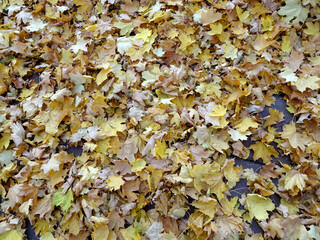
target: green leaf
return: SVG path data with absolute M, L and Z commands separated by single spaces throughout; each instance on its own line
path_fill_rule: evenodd
M 286 20 L 288 23 L 293 19 L 295 18 L 296 19 L 292 22 L 295 23 L 301 22 L 304 23 L 308 16 L 309 10 L 306 8 L 302 7 L 301 1 L 299 0 L 285 0 L 286 4 L 283 8 L 282 6 L 279 11 L 278 10 L 279 15 L 286 16 Z
M 0 154 L 0 165 L 9 165 L 7 164 L 13 163 L 11 162 L 15 159 L 14 155 L 14 151 L 10 150 L 6 150 L 1 153 Z
M 73 202 L 73 194 L 71 189 L 70 188 L 66 194 L 64 194 L 62 193 L 63 189 L 59 189 L 54 195 L 52 199 L 52 205 L 59 206 L 61 207 L 64 212 L 67 212 L 70 207 L 71 207 L 71 203 Z

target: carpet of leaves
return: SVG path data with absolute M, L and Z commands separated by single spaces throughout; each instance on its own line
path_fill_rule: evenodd
M 153 239 L 320 239 L 320 129 L 320 4 L 318 0 L 232 0 L 151 0 L 1 0 L 0 5 L 0 192 L 1 199 L 0 240 L 17 240 L 25 238 L 26 221 L 30 222 L 41 240 L 63 239 L 126 240 Z M 273 108 L 276 96 L 281 96 L 286 103 L 286 111 L 293 116 L 284 122 L 284 113 Z M 246 159 L 260 163 L 259 169 L 245 168 L 235 162 Z M 263 233 L 254 233 L 250 227 L 252 222 L 258 223 Z M 249 190 L 241 192 L 237 186 L 240 181 L 246 181 Z M 81 154 L 71 153 L 69 149 L 81 149 Z M 262 112 L 266 107 L 269 111 L 263 116 Z M 290 160 L 286 163 L 281 161 L 285 157 Z

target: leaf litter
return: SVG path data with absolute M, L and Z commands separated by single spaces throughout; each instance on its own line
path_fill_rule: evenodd
M 43 0 L 39 1 L 17 0 L 5 0 L 0 3 L 1 24 L 0 33 L 0 185 L 1 203 L 0 240 L 23 239 L 26 233 L 26 221 L 30 221 L 41 240 L 64 239 L 161 239 L 319 239 L 320 179 L 319 161 L 320 155 L 319 108 L 320 68 L 320 33 L 319 28 L 320 6 L 318 1 L 298 0 L 272 1 L 174 0 L 141 1 L 131 0 Z M 282 112 L 269 107 L 275 103 L 275 96 L 281 94 L 285 98 L 287 111 L 294 116 L 287 125 Z M 262 167 L 256 171 L 234 164 L 238 159 L 259 162 Z M 236 196 L 231 194 L 244 179 L 250 190 Z M 253 221 L 257 221 L 263 233 L 253 233 L 249 227 Z M 74 155 L 69 149 L 83 149 L 82 153 Z M 269 108 L 269 115 L 262 117 L 263 108 Z M 289 157 L 292 162 L 280 162 L 283 156 Z M 273 201 L 275 195 L 279 197 L 280 203 Z

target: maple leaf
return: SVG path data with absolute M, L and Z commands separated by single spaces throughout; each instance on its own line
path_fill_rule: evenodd
M 150 20 L 157 12 L 159 12 L 164 5 L 165 4 L 163 4 L 158 1 L 149 9 L 148 10 L 145 15 L 147 15 Z
M 36 32 L 45 28 L 48 24 L 49 23 L 45 23 L 40 19 L 36 19 L 38 20 L 30 20 L 29 22 L 29 26 L 25 27 L 25 29 L 31 32 Z
M 120 151 L 119 152 L 117 156 L 121 159 L 126 159 L 130 162 L 135 160 L 135 156 L 134 156 L 138 151 L 138 149 L 136 145 L 132 140 L 133 139 L 127 139 L 123 144 Z
M 311 36 L 315 35 L 320 34 L 320 30 L 319 32 L 320 26 L 318 22 L 314 23 L 310 22 L 308 22 L 306 23 L 307 29 L 304 29 L 304 33 L 308 34 L 309 35 L 313 35 Z
M 130 169 L 134 172 L 137 172 L 142 170 L 144 169 L 146 165 L 146 161 L 144 159 L 138 158 L 140 159 L 137 159 L 133 161 L 130 162 L 131 166 L 132 164 L 132 169 Z
M 296 127 L 294 123 L 286 125 L 285 124 L 283 131 L 281 135 L 284 139 L 288 139 L 288 140 L 290 144 L 293 148 L 298 148 L 298 147 L 303 151 L 305 150 L 305 146 L 310 142 L 305 138 L 304 138 L 302 134 L 297 132 L 297 131 Z
M 210 9 L 202 11 L 201 13 L 201 17 L 200 20 L 203 25 L 207 25 L 215 22 L 221 19 L 222 18 L 222 14 L 218 12 L 215 12 L 213 8 L 210 8 Z
M 302 63 L 303 63 L 304 58 L 304 54 L 297 51 L 292 51 L 290 55 L 290 57 L 284 58 L 284 59 L 289 67 L 291 68 L 293 72 L 297 71 Z
M 237 128 L 241 133 L 245 133 L 249 128 L 256 128 L 260 125 L 251 118 L 245 117 L 247 118 L 243 118 L 240 123 L 235 126 L 235 128 Z
M 52 199 L 51 204 L 56 206 L 60 206 L 63 211 L 66 212 L 67 212 L 69 208 L 70 208 L 72 203 L 74 199 L 73 198 L 73 193 L 71 189 L 70 189 L 65 193 L 63 193 L 63 189 L 61 188 L 54 194 Z
M 119 190 L 120 188 L 125 182 L 122 178 L 121 176 L 117 176 L 113 175 L 111 176 L 106 180 L 107 182 L 107 187 L 111 190 Z
M 308 77 L 304 77 L 298 78 L 294 83 L 293 81 L 292 85 L 296 86 L 299 91 L 302 92 L 306 91 L 307 88 L 314 90 L 316 90 L 320 88 L 320 78 L 317 76 L 306 76 Z
M 234 129 L 229 129 L 228 132 L 230 135 L 232 139 L 232 140 L 236 141 L 241 140 L 247 140 L 248 136 L 247 138 L 247 134 L 251 133 L 250 132 L 242 133 L 238 130 Z
M 25 24 L 29 22 L 30 22 L 30 21 L 33 17 L 32 18 L 32 13 L 30 12 L 28 12 L 24 10 L 20 11 L 16 16 L 16 20 L 19 25 L 21 22 L 21 21 Z
M 14 142 L 17 145 L 15 146 L 19 146 L 22 143 L 25 136 L 25 131 L 23 127 L 20 123 L 14 123 L 11 125 L 12 133 L 11 137 Z
M 96 224 L 94 227 L 94 231 L 91 236 L 93 240 L 108 240 L 110 236 L 109 235 L 109 227 L 105 224 L 101 223 L 103 224 Z
M 255 217 L 258 220 L 264 220 L 268 218 L 268 212 L 266 211 L 273 211 L 275 208 L 275 206 L 271 199 L 264 197 L 258 194 L 248 194 L 247 196 L 246 205 L 247 203 L 249 213 L 251 218 Z
M 133 22 L 127 22 L 129 23 L 118 21 L 120 22 L 116 22 L 112 25 L 115 27 L 121 29 L 120 31 L 120 35 L 126 35 L 130 33 L 134 28 L 133 24 L 131 23 Z
M 193 36 L 185 34 L 186 33 L 181 33 L 179 36 L 179 41 L 180 39 L 181 43 L 179 50 L 180 49 L 183 51 L 185 51 L 187 48 L 189 46 L 195 42 L 195 40 Z
M 271 31 L 273 28 L 273 17 L 270 15 L 265 16 L 267 17 L 263 17 L 261 18 L 262 30 L 265 31 Z
M 115 116 L 111 118 L 106 121 L 108 122 L 102 124 L 101 128 L 102 132 L 101 135 L 109 137 L 116 136 L 117 136 L 117 132 L 122 132 L 126 130 L 126 119 L 119 117 Z
M 152 30 L 145 28 L 139 28 L 137 29 L 139 33 L 136 34 L 133 38 L 134 40 L 138 40 L 141 39 L 145 42 L 149 41 L 150 38 L 152 34 Z
M 295 82 L 299 79 L 298 78 L 292 69 L 286 66 L 279 75 L 283 78 L 286 79 L 286 82 Z
M 293 196 L 298 194 L 299 190 L 302 191 L 303 191 L 306 186 L 306 182 L 304 181 L 308 180 L 308 176 L 305 174 L 301 173 L 297 171 L 290 171 L 284 178 L 284 183 L 283 181 L 284 186 L 284 190 L 285 189 L 289 191 L 290 189 L 290 191 Z
M 129 37 L 121 37 L 117 39 L 117 46 L 118 52 L 122 55 L 126 52 L 131 48 L 133 47 L 131 38 Z
M 15 158 L 13 154 L 15 153 L 11 150 L 6 150 L 0 153 L 0 161 L 1 165 L 8 165 L 13 162 L 13 161 Z
M 254 49 L 258 51 L 260 51 L 266 48 L 271 45 L 271 44 L 275 42 L 273 41 L 267 40 L 263 34 L 261 34 L 257 36 L 255 40 L 251 43 Z
M 276 157 L 280 156 L 279 155 L 273 147 L 262 142 L 259 141 L 254 144 L 252 144 L 249 148 L 253 150 L 254 151 L 253 158 L 255 161 L 259 159 L 260 157 L 263 161 L 263 163 L 268 163 L 272 160 L 272 156 Z
M 154 146 L 155 155 L 158 159 L 162 159 L 168 156 L 167 152 L 166 154 L 167 146 L 166 144 L 163 140 L 162 142 L 158 140 L 156 142 L 155 148 Z
M 23 234 L 18 230 L 11 230 L 9 231 L 8 231 L 4 233 L 0 234 L 0 240 L 22 240 L 23 238 Z
M 240 21 L 243 23 L 247 21 L 247 20 L 250 15 L 251 14 L 247 11 L 243 11 L 239 6 L 236 6 L 236 11 Z
M 306 19 L 307 19 L 309 11 L 307 8 L 302 7 L 301 0 L 286 0 L 286 5 L 280 8 L 280 9 L 278 12 L 279 15 L 286 16 L 285 20 L 287 21 L 285 22 L 290 22 L 291 20 L 295 18 L 296 19 L 292 22 L 295 23 L 302 22 L 303 24 Z
M 162 240 L 160 236 L 159 235 L 159 234 L 164 231 L 162 222 L 154 221 L 156 222 L 153 222 L 151 226 L 150 226 L 146 232 L 146 236 L 150 239 L 158 240 Z
M 217 225 L 218 229 L 217 234 L 216 234 L 218 239 L 226 239 L 236 237 L 238 236 L 238 233 L 243 231 L 243 226 L 240 219 L 232 215 L 223 215 L 215 218 L 215 221 Z
M 237 58 L 238 50 L 236 47 L 229 42 L 223 47 L 224 55 L 225 58 L 229 58 L 233 60 Z
M 266 120 L 263 126 L 265 127 L 273 125 L 284 120 L 284 115 L 281 111 L 280 113 L 277 109 L 274 109 L 270 108 L 269 111 L 270 115 L 265 118 Z
M 142 86 L 146 87 L 150 84 L 152 84 L 159 79 L 159 77 L 163 75 L 160 70 L 158 66 L 154 66 L 152 70 L 150 71 L 143 71 L 142 73 L 142 77 L 145 81 L 142 84 Z
M 320 227 L 318 226 L 313 225 L 309 226 L 308 234 L 310 238 L 318 240 L 320 240 Z
M 43 164 L 42 164 L 41 168 L 44 172 L 44 174 L 48 174 L 50 171 L 51 170 L 55 171 L 59 171 L 61 162 L 56 158 L 56 155 L 53 155 L 48 161 L 47 163 Z
M 76 55 L 79 51 L 80 50 L 81 50 L 85 52 L 89 49 L 87 47 L 86 45 L 92 41 L 90 40 L 84 40 L 83 38 L 79 38 L 81 39 L 78 39 L 76 44 L 71 46 L 70 48 Z
M 79 175 L 82 176 L 81 179 L 83 181 L 88 181 L 97 177 L 98 171 L 99 173 L 99 168 L 92 166 L 88 165 L 90 166 L 83 166 L 79 171 Z
M 224 106 L 220 105 L 217 107 L 212 108 L 212 113 L 209 114 L 209 116 L 216 117 L 222 117 L 226 114 L 227 110 L 228 109 Z
M 77 93 L 81 93 L 84 90 L 84 86 L 83 85 L 86 81 L 85 77 L 81 74 L 79 73 L 73 74 L 75 73 L 71 73 L 69 74 L 71 82 L 72 82 L 76 85 L 72 88 L 72 92 L 73 94 Z
M 207 33 L 210 35 L 214 35 L 221 34 L 223 31 L 223 27 L 221 23 L 216 23 L 214 24 L 210 24 L 210 29 L 212 30 Z

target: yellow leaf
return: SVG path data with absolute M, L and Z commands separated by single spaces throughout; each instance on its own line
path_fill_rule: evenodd
M 109 137 L 113 136 L 117 136 L 117 132 L 121 132 L 125 130 L 126 128 L 126 119 L 122 118 L 118 118 L 114 117 L 107 121 L 107 123 L 103 124 L 102 131 L 103 136 Z
M 109 234 L 109 230 L 108 225 L 104 224 L 95 224 L 98 226 L 94 226 L 94 230 L 92 234 L 92 236 L 91 234 L 93 240 L 108 240 Z
M 188 161 L 190 153 L 187 150 L 179 149 L 175 151 L 174 151 L 172 155 L 175 163 L 178 164 L 186 164 Z
M 54 230 L 52 223 L 50 223 L 44 219 L 38 219 L 34 225 L 35 229 L 35 233 L 38 234 L 40 233 L 41 235 L 45 235 L 50 232 L 53 232 Z
M 45 234 L 40 236 L 40 240 L 55 240 L 55 239 L 52 233 L 50 232 L 49 232 Z
M 299 193 L 299 189 L 301 191 L 303 191 L 306 186 L 306 182 L 304 181 L 308 180 L 308 176 L 307 175 L 294 170 L 290 171 L 285 177 L 284 182 L 284 188 L 289 191 L 290 190 L 291 195 L 295 196 L 296 195 Z
M 210 217 L 211 219 L 214 218 L 215 214 L 217 211 L 217 200 L 213 198 L 205 197 L 200 197 L 198 201 L 192 203 L 193 206 L 197 208 L 203 213 Z
M 242 167 L 238 167 L 234 166 L 235 162 L 234 160 L 226 160 L 226 162 L 223 167 L 222 169 L 224 174 L 225 179 L 228 181 L 227 184 L 227 185 L 229 188 L 233 188 L 240 179 L 240 174 Z
M 20 212 L 25 214 L 28 215 L 29 215 L 30 207 L 31 206 L 33 205 L 33 199 L 29 199 L 29 200 L 25 202 L 20 205 L 19 210 Z
M 290 52 L 292 47 L 291 45 L 291 41 L 289 36 L 283 36 L 282 39 L 282 43 L 281 47 L 282 51 L 286 52 Z
M 275 208 L 275 206 L 271 199 L 267 198 L 264 197 L 258 194 L 248 194 L 247 197 L 247 201 L 246 201 L 251 219 L 254 217 L 258 220 L 266 220 L 268 217 L 268 212 L 266 211 L 273 211 Z
M 301 133 L 299 133 L 296 131 L 296 127 L 294 123 L 287 125 L 284 126 L 282 134 L 281 133 L 282 138 L 287 139 L 292 147 L 294 148 L 298 148 L 298 147 L 303 151 L 305 151 L 305 147 L 309 142 L 308 140 L 303 137 Z
M 34 93 L 35 90 L 38 85 L 34 85 L 34 86 L 28 89 L 27 88 L 23 89 L 19 96 L 21 99 L 24 99 L 30 96 Z
M 132 164 L 132 169 L 130 169 L 134 172 L 137 172 L 142 170 L 144 169 L 146 165 L 146 161 L 143 159 L 139 159 L 141 158 L 137 159 L 133 161 L 130 162 L 131 166 Z
M 272 31 L 273 27 L 273 17 L 270 15 L 265 16 L 267 17 L 263 17 L 261 18 L 262 30 L 265 31 Z
M 210 116 L 215 117 L 222 117 L 226 114 L 227 110 L 228 109 L 224 106 L 220 105 L 217 107 L 212 108 L 212 112 L 208 115 Z
M 120 22 L 116 22 L 112 25 L 115 27 L 121 29 L 120 31 L 120 35 L 125 35 L 131 33 L 131 32 L 134 28 L 133 23 L 131 22 L 126 23 L 124 22 L 118 21 Z
M 0 139 L 0 152 L 3 149 L 7 149 L 7 148 L 9 145 L 11 138 L 11 134 L 9 133 L 2 133 L 2 137 Z
M 299 91 L 302 92 L 303 92 L 308 88 L 312 90 L 316 90 L 320 88 L 320 78 L 317 76 L 306 76 L 308 77 L 303 77 L 299 78 L 294 82 L 292 82 L 292 85 L 296 86 Z
M 243 23 L 247 21 L 247 20 L 250 15 L 251 14 L 247 11 L 243 11 L 237 4 L 236 9 L 236 11 L 240 21 Z
M 60 63 L 65 64 L 71 64 L 73 63 L 73 59 L 71 51 L 68 48 L 67 50 L 63 49 L 61 54 L 61 58 Z
M 224 55 L 225 58 L 229 58 L 233 60 L 237 58 L 238 50 L 236 47 L 229 42 L 227 42 L 227 44 L 223 47 Z
M 120 231 L 124 240 L 141 240 L 140 234 L 139 233 L 137 229 L 132 225 L 131 226 L 125 229 L 121 229 Z
M 258 51 L 260 51 L 271 45 L 274 41 L 271 41 L 267 40 L 263 34 L 261 34 L 257 36 L 255 40 L 251 43 L 254 49 Z
M 11 230 L 9 231 L 8 231 L 4 233 L 0 234 L 0 240 L 22 240 L 23 235 L 20 231 L 16 230 Z
M 172 28 L 168 31 L 167 36 L 171 39 L 173 39 L 179 35 L 179 32 L 174 28 Z
M 210 24 L 210 29 L 212 30 L 207 33 L 210 35 L 214 35 L 221 34 L 223 31 L 223 27 L 221 23 L 213 23 L 215 24 Z
M 96 82 L 98 86 L 104 81 L 108 78 L 108 74 L 110 71 L 110 69 L 102 69 L 98 74 L 96 78 Z
M 284 115 L 281 111 L 280 113 L 277 109 L 274 109 L 270 108 L 269 111 L 270 114 L 267 118 L 266 116 L 266 120 L 263 126 L 265 127 L 273 125 L 284 120 Z
M 108 108 L 108 104 L 106 102 L 106 97 L 102 96 L 103 95 L 94 94 L 93 97 L 94 97 L 94 101 L 93 101 L 91 106 L 91 110 L 100 114 L 101 115 L 103 115 L 104 111 L 104 109 Z
M 242 119 L 240 123 L 235 126 L 235 128 L 237 128 L 241 133 L 245 133 L 249 128 L 256 128 L 260 125 L 251 118 L 247 117 L 243 119 Z
M 47 2 L 51 3 L 53 5 L 57 3 L 59 1 L 57 0 L 47 0 Z
M 0 95 L 1 95 L 7 92 L 8 88 L 6 84 L 2 78 L 0 81 Z M 1 73 L 1 69 L 0 71 Z
M 312 23 L 313 22 L 308 22 L 306 23 L 307 29 L 304 29 L 304 33 L 306 33 L 308 35 L 313 35 L 311 36 L 315 35 L 320 34 L 319 30 L 320 28 L 320 26 L 318 22 Z
M 107 150 L 111 148 L 110 139 L 108 138 L 106 139 L 97 141 L 96 143 L 97 145 L 96 151 L 100 153 L 107 154 Z
M 13 59 L 12 61 L 12 65 L 14 68 L 15 69 L 16 69 L 21 77 L 25 76 L 27 73 L 29 69 L 24 67 L 24 65 L 23 61 L 17 59 Z
M 144 40 L 146 42 L 149 40 L 152 34 L 152 30 L 144 28 L 138 28 L 138 32 L 140 32 L 134 36 L 133 39 L 138 39 L 136 40 L 140 39 Z
M 153 190 L 157 188 L 159 183 L 162 178 L 164 171 L 162 170 L 157 170 L 151 169 L 151 173 L 148 176 L 148 185 L 151 190 Z
M 184 34 L 186 33 L 182 33 L 179 35 L 179 39 L 181 42 L 181 44 L 179 49 L 183 50 L 182 51 L 186 50 L 188 46 L 189 46 L 196 41 L 195 40 L 191 35 Z
M 162 142 L 158 140 L 157 139 L 156 144 L 154 150 L 155 148 L 155 154 L 158 159 L 162 159 L 168 156 L 167 152 L 166 154 L 167 147 L 166 143 L 164 141 Z
M 46 7 L 46 12 L 45 16 L 48 18 L 53 19 L 58 19 L 60 16 L 60 12 L 58 11 L 53 11 L 51 7 Z
M 261 158 L 265 164 L 270 162 L 272 159 L 271 155 L 272 156 L 278 157 L 279 156 L 275 149 L 270 145 L 260 142 L 256 142 L 255 144 L 252 144 L 249 148 L 253 150 L 254 151 L 253 158 L 255 161 Z
M 71 218 L 69 219 L 67 229 L 69 229 L 69 232 L 74 235 L 78 235 L 81 229 L 80 226 L 81 221 L 80 221 L 78 213 L 73 213 Z
M 110 177 L 106 180 L 107 182 L 107 187 L 111 190 L 119 190 L 120 188 L 125 182 L 122 178 L 121 176 L 114 176 L 114 175 Z

